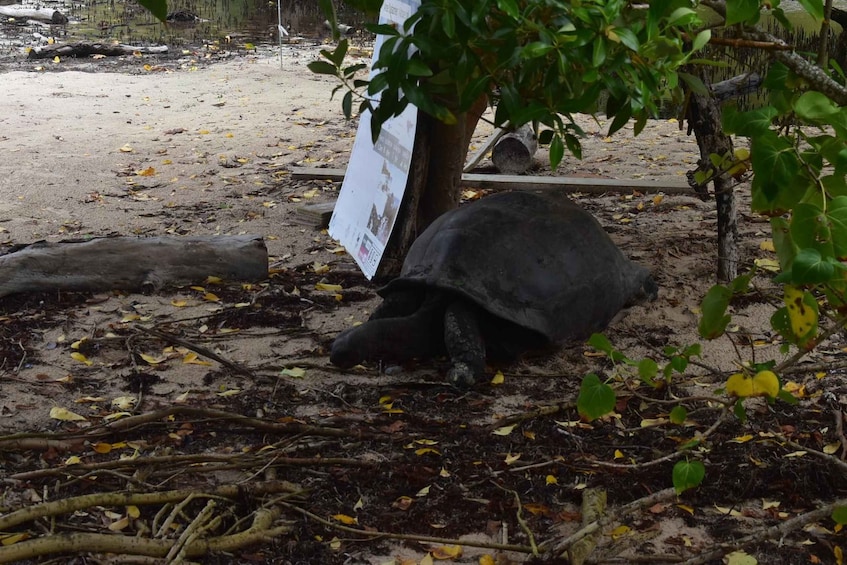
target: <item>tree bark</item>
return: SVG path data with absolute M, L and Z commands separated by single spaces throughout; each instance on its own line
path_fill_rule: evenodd
M 721 281 L 730 281 L 736 277 L 739 262 L 738 247 L 737 209 L 733 190 L 734 180 L 720 171 L 716 171 L 713 181 L 717 211 L 717 231 L 718 247 L 717 278 Z M 712 169 L 710 154 L 732 155 L 733 148 L 731 138 L 724 133 L 721 126 L 721 111 L 713 96 L 692 93 L 688 108 L 688 117 L 690 128 L 694 133 L 700 152 L 700 170 L 708 171 Z
M 422 112 L 418 112 L 418 121 L 408 181 L 395 226 L 374 279 L 383 282 L 398 275 L 408 250 L 415 239 L 440 215 L 457 207 L 460 199 L 460 184 L 465 160 L 473 132 L 487 104 L 487 97 L 480 97 L 468 112 L 457 116 L 457 124 L 448 125 Z

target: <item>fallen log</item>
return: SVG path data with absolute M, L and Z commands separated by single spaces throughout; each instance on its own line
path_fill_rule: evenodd
M 53 24 L 66 24 L 69 20 L 65 15 L 58 11 L 51 8 L 34 8 L 17 4 L 0 6 L 0 16 L 4 16 L 9 18 L 44 21 Z
M 168 46 L 133 46 L 113 43 L 87 42 L 78 42 L 66 44 L 56 44 L 33 47 L 28 54 L 28 58 L 32 59 L 51 58 L 55 56 L 66 57 L 84 57 L 93 55 L 118 56 L 131 55 L 135 53 L 148 54 L 160 54 L 168 52 Z
M 111 237 L 53 243 L 39 242 L 0 257 L 0 297 L 18 293 L 60 290 L 88 291 L 129 290 L 156 290 L 166 285 L 178 285 L 204 282 L 210 275 L 225 280 L 254 281 L 265 279 L 268 273 L 268 260 L 266 247 L 261 237 L 250 235 L 237 236 L 183 237 Z
M 763 80 L 761 76 L 755 72 L 749 72 L 708 86 L 712 94 L 717 102 L 722 102 L 729 99 L 745 95 L 754 92 L 759 89 Z
M 521 174 L 527 171 L 533 164 L 533 158 L 538 146 L 537 138 L 532 125 L 528 123 L 511 132 L 506 133 L 496 144 L 492 152 L 492 162 L 499 172 L 505 174 Z

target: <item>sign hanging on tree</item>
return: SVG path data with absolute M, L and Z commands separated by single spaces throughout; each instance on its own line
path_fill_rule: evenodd
M 408 179 L 417 122 L 417 108 L 409 104 L 402 114 L 385 122 L 375 145 L 372 141 L 369 111 L 362 113 L 347 170 L 329 227 L 329 234 L 341 243 L 353 257 L 366 277 L 370 279 L 375 275 L 395 223 Z M 421 0 L 384 0 L 378 21 L 400 28 L 405 20 L 417 11 Z M 374 58 L 377 57 L 386 36 L 379 35 L 374 44 Z

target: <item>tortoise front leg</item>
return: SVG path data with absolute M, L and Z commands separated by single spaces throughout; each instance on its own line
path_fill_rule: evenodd
M 484 374 L 486 353 L 485 344 L 479 324 L 478 309 L 473 305 L 464 300 L 455 300 L 446 307 L 444 318 L 444 341 L 446 349 L 452 363 L 447 375 L 447 379 L 449 383 L 459 388 L 468 388 L 477 382 Z

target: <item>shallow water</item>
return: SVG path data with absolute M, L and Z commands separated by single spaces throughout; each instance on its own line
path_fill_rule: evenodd
M 206 43 L 273 44 L 278 43 L 278 7 L 274 0 L 177 0 L 169 3 L 169 12 L 185 10 L 201 18 L 197 23 L 177 23 L 163 24 L 134 2 L 119 0 L 89 0 L 81 2 L 66 0 L 51 2 L 24 0 L 23 5 L 30 7 L 52 7 L 67 16 L 71 21 L 65 26 L 51 26 L 29 22 L 3 22 L 0 26 L 0 46 L 15 46 L 36 33 L 66 41 L 93 40 L 114 40 L 133 45 L 156 44 L 183 45 L 197 45 Z M 319 41 L 329 33 L 323 26 L 324 17 L 314 0 L 281 0 L 282 25 L 292 36 Z M 348 11 L 341 11 L 340 20 L 354 24 L 361 24 L 357 15 Z

